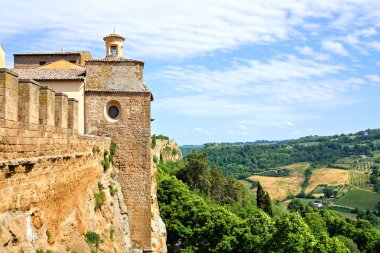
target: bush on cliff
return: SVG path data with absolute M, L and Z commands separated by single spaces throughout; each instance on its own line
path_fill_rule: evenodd
M 87 243 L 90 247 L 92 252 L 95 253 L 97 252 L 100 242 L 100 236 L 95 232 L 90 231 L 85 234 L 85 239 Z
M 106 200 L 106 196 L 104 191 L 102 190 L 98 193 L 94 193 L 95 203 L 95 210 L 100 209 L 100 207 L 104 204 Z

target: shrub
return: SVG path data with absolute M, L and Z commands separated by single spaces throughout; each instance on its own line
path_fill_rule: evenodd
M 153 157 L 153 162 L 157 164 L 158 162 L 158 158 L 155 154 Z
M 102 183 L 100 182 L 98 182 L 98 187 L 99 191 L 105 190 L 104 189 L 104 187 Z
M 106 200 L 106 196 L 104 191 L 100 191 L 99 193 L 94 193 L 95 203 L 95 210 L 100 208 L 104 203 Z
M 110 176 L 113 180 L 116 176 L 116 173 L 112 171 L 110 174 Z
M 110 188 L 110 192 L 111 196 L 114 196 L 118 191 L 119 190 L 115 187 L 112 186 L 114 185 L 110 185 L 109 188 Z
M 90 231 L 85 234 L 85 239 L 87 243 L 90 247 L 92 252 L 96 253 L 99 246 L 100 242 L 100 238 L 98 234 L 95 232 Z
M 109 169 L 110 165 L 110 163 L 107 157 L 105 155 L 103 162 L 102 160 L 102 164 L 105 172 L 106 171 Z
M 113 156 L 114 156 L 115 152 L 116 154 L 117 144 L 113 142 L 112 143 L 111 141 L 110 150 L 110 155 Z
M 110 230 L 110 238 L 113 242 L 114 236 L 114 230 L 112 227 Z
M 46 234 L 48 238 L 48 240 L 49 242 L 51 238 L 51 234 L 49 230 L 46 230 Z
M 99 147 L 93 147 L 92 150 L 93 154 L 99 153 L 101 150 Z

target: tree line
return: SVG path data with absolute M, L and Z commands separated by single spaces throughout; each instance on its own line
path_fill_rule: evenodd
M 270 197 L 258 183 L 257 202 L 256 206 L 251 195 L 233 184 L 238 183 L 232 176 L 230 181 L 216 168 L 210 167 L 205 153 L 196 152 L 189 155 L 184 161 L 158 165 L 158 197 L 161 215 L 167 227 L 167 242 L 169 252 L 288 252 L 344 253 L 353 252 L 380 252 L 380 233 L 366 220 L 359 219 L 355 220 L 341 218 L 335 213 L 306 206 L 296 200 L 292 201 L 288 207 L 289 211 L 278 213 L 271 211 Z M 238 206 L 246 212 L 239 211 L 233 206 Z
M 311 162 L 314 164 L 329 165 L 342 158 L 355 155 L 363 155 L 370 156 L 374 150 L 380 150 L 380 145 L 374 140 L 380 140 L 380 129 L 368 130 L 360 132 L 354 135 L 346 135 L 326 137 L 307 137 L 279 144 L 257 145 L 252 144 L 238 145 L 227 145 L 209 144 L 200 149 L 201 152 L 207 153 L 212 166 L 219 166 L 224 173 L 232 174 L 240 178 L 245 178 L 253 174 L 262 172 L 268 169 L 299 162 Z

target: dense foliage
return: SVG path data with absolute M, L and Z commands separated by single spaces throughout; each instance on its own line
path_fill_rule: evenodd
M 363 155 L 370 156 L 372 151 L 380 149 L 380 144 L 376 141 L 380 140 L 380 129 L 362 131 L 354 134 L 326 137 L 313 136 L 301 138 L 300 139 L 272 144 L 256 144 L 252 143 L 244 144 L 207 144 L 198 151 L 207 153 L 212 166 L 219 166 L 224 173 L 230 173 L 243 178 L 250 176 L 253 174 L 262 172 L 268 169 L 299 162 L 311 162 L 315 164 L 329 165 L 339 159 L 353 155 Z
M 344 219 L 329 211 L 317 209 L 305 206 L 297 200 L 292 201 L 289 205 L 290 212 L 285 212 L 272 218 L 260 209 L 253 206 L 250 197 L 246 192 L 234 191 L 234 183 L 238 183 L 234 178 L 225 176 L 216 168 L 210 169 L 207 160 L 207 154 L 196 152 L 189 155 L 186 160 L 175 163 L 160 164 L 158 170 L 158 198 L 162 217 L 167 227 L 169 252 L 314 252 L 320 253 L 331 252 L 346 253 L 344 252 L 380 252 L 380 236 L 379 231 L 373 228 L 370 222 L 360 219 L 356 220 Z M 242 215 L 234 210 L 234 205 L 244 207 L 242 199 L 229 192 L 230 188 L 236 194 L 248 199 L 247 207 L 249 211 Z M 265 203 L 266 192 L 262 188 L 262 202 Z M 232 180 L 229 185 L 228 178 Z M 182 179 L 180 181 L 175 175 Z
M 294 211 L 272 218 L 258 209 L 245 219 L 241 218 L 222 206 L 209 204 L 206 200 L 189 189 L 189 187 L 175 177 L 160 170 L 158 184 L 159 182 L 158 195 L 161 214 L 167 227 L 169 252 L 332 252 L 353 252 L 348 248 L 358 248 L 363 252 L 375 252 L 380 249 L 380 236 L 378 231 L 373 228 L 369 222 L 361 220 L 345 220 L 328 211 L 314 209 L 305 207 L 301 205 L 297 210 L 290 208 Z
M 243 217 L 247 216 L 252 208 L 254 208 L 254 200 L 251 193 L 231 175 L 225 176 L 220 169 L 216 167 L 210 168 L 209 162 L 207 158 L 207 154 L 199 152 L 193 152 L 187 156 L 186 161 L 170 162 L 159 165 L 160 169 L 175 176 L 183 182 L 187 184 L 190 189 L 203 197 L 208 203 L 215 204 L 224 205 L 229 209 Z

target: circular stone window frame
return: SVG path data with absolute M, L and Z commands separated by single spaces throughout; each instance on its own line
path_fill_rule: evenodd
M 104 115 L 108 122 L 118 122 L 121 117 L 122 112 L 121 109 L 121 105 L 119 101 L 115 100 L 112 100 L 107 102 L 104 108 Z M 113 107 L 113 106 L 117 108 L 119 112 L 119 114 L 114 118 L 110 117 L 109 113 L 108 112 L 111 107 Z

